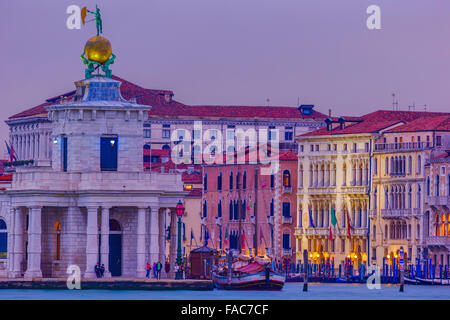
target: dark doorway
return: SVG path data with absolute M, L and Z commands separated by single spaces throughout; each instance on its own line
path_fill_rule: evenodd
M 110 222 L 109 246 L 109 271 L 111 272 L 111 276 L 121 276 L 122 274 L 122 237 L 120 225 L 117 220 L 111 219 Z

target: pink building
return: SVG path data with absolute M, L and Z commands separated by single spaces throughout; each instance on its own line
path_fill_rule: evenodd
M 260 169 L 268 165 L 246 163 L 242 164 L 222 164 L 204 165 L 203 170 L 203 184 L 202 215 L 201 222 L 202 236 L 201 240 L 211 247 L 218 249 L 234 249 L 245 254 L 270 255 L 279 259 L 287 255 L 295 262 L 296 244 L 294 234 L 294 229 L 296 225 L 296 216 L 297 200 L 296 196 L 297 184 L 297 154 L 291 151 L 281 151 L 279 157 L 279 171 L 271 175 L 262 175 Z

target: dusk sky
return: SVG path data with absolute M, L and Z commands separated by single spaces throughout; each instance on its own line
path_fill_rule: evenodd
M 392 109 L 392 92 L 397 94 L 400 109 L 405 110 L 415 102 L 417 110 L 422 110 L 425 103 L 428 111 L 450 111 L 450 0 L 176 0 L 79 1 L 47 0 L 0 0 L 0 41 L 1 45 L 0 56 L 1 119 L 6 120 L 9 116 L 42 103 L 46 99 L 74 89 L 73 82 L 84 77 L 84 66 L 80 58 L 86 41 L 96 33 L 94 21 L 78 30 L 70 30 L 66 28 L 67 6 L 74 4 L 93 10 L 96 3 L 100 7 L 103 20 L 103 35 L 111 41 L 116 60 L 111 67 L 113 74 L 147 88 L 174 90 L 176 100 L 187 104 L 244 105 L 267 105 L 266 99 L 270 98 L 270 105 L 296 106 L 297 102 L 315 104 L 318 110 L 326 114 L 331 108 L 333 115 L 361 115 L 381 108 Z M 370 30 L 366 27 L 367 7 L 373 3 L 381 7 L 381 30 Z M 0 126 L 0 139 L 7 140 L 8 128 L 2 120 Z

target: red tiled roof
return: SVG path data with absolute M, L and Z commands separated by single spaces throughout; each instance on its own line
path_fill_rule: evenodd
M 201 197 L 202 195 L 202 189 L 200 188 L 194 188 L 193 190 L 192 188 L 186 197 Z
M 151 153 L 151 156 L 170 156 L 171 150 L 167 149 L 144 149 L 144 155 L 150 155 Z
M 136 103 L 153 106 L 149 112 L 149 116 L 162 117 L 175 117 L 180 116 L 230 118 L 269 118 L 298 119 L 302 117 L 297 107 L 277 106 L 216 106 L 194 105 L 188 105 L 172 100 L 166 103 L 164 95 L 168 94 L 173 96 L 173 92 L 169 90 L 162 90 L 146 89 L 114 75 L 113 74 L 112 79 L 122 82 L 121 87 L 121 93 L 124 98 L 128 100 L 136 98 Z M 59 102 L 59 95 L 49 99 L 44 103 L 35 107 L 13 115 L 8 119 L 14 119 L 22 117 L 27 117 L 46 114 L 45 106 Z M 313 110 L 313 116 L 303 116 L 306 118 L 325 119 L 326 115 Z M 75 90 L 64 94 L 69 99 L 75 94 Z
M 290 150 L 288 150 L 280 153 L 279 160 L 286 161 L 297 161 L 298 159 L 298 154 Z
M 450 113 L 430 112 L 401 111 L 379 110 L 360 117 L 353 117 L 354 120 L 359 122 L 354 122 L 345 123 L 344 129 L 342 129 L 338 126 L 329 132 L 326 127 L 307 133 L 300 135 L 301 136 L 316 136 L 335 135 L 346 134 L 369 133 L 374 133 L 390 127 L 396 124 L 407 123 L 420 118 L 440 116 L 449 116 Z M 350 117 L 345 117 L 345 119 L 350 120 Z
M 195 173 L 191 174 L 187 173 L 183 173 L 182 176 L 182 181 L 186 183 L 190 183 L 201 184 L 202 182 L 202 175 L 199 173 Z
M 384 132 L 405 132 L 428 131 L 450 131 L 450 115 L 438 115 L 440 116 L 422 117 L 417 119 L 403 125 L 390 129 Z

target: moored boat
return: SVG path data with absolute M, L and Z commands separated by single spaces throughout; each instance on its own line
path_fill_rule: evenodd
M 270 265 L 270 260 L 264 259 L 257 257 L 252 259 L 241 255 L 233 264 L 230 271 L 226 268 L 214 271 L 212 274 L 213 282 L 216 288 L 230 290 L 281 290 L 283 287 L 286 279 L 284 275 L 274 272 Z

